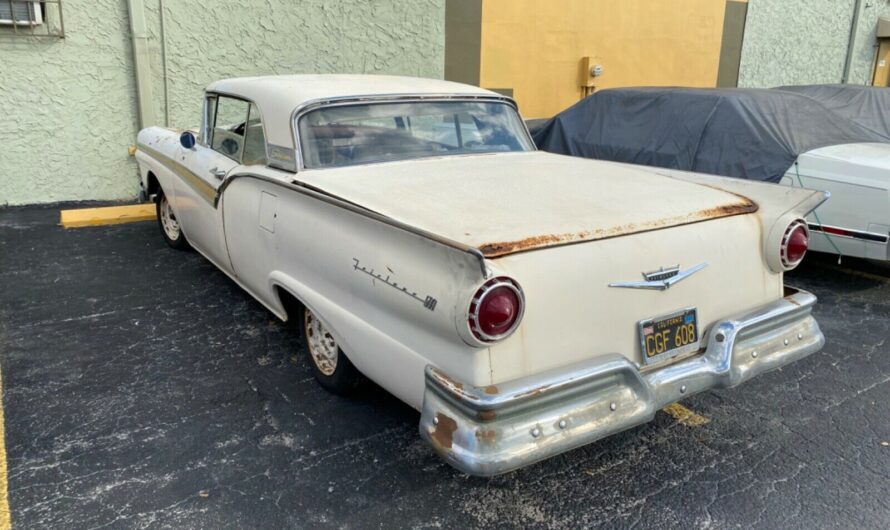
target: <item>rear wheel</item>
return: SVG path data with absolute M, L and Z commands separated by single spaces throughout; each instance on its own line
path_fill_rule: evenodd
M 310 364 L 316 379 L 325 389 L 338 394 L 349 394 L 359 388 L 364 380 L 364 376 L 359 372 L 339 347 L 333 337 L 322 322 L 307 308 L 303 308 L 303 333 Z
M 190 246 L 183 233 L 180 225 L 170 203 L 167 199 L 162 189 L 159 189 L 156 204 L 157 218 L 162 235 L 169 246 L 178 250 L 188 250 Z

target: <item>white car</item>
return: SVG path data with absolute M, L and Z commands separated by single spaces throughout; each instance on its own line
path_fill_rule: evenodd
M 890 143 L 872 143 L 835 145 L 813 150 L 803 154 L 782 179 L 782 184 L 826 190 L 832 194 L 832 199 L 809 218 L 811 231 L 824 233 L 813 237 L 811 249 L 826 252 L 839 252 L 844 255 L 890 261 Z M 781 91 L 791 92 L 814 99 L 836 114 L 859 125 L 890 138 L 890 88 L 848 85 L 780 86 Z
M 785 185 L 823 190 L 830 194 L 831 198 L 808 217 L 809 228 L 813 233 L 810 243 L 810 250 L 878 260 L 890 260 L 890 146 L 884 143 L 855 143 L 824 147 L 804 153 L 782 178 L 781 183 Z
M 194 247 L 282 320 L 299 321 L 305 335 L 309 362 L 320 384 L 334 391 L 348 391 L 366 376 L 420 412 L 420 433 L 444 459 L 467 474 L 501 474 L 650 420 L 661 407 L 710 388 L 729 387 L 818 351 L 825 340 L 811 313 L 815 296 L 783 285 L 783 273 L 799 264 L 807 248 L 806 214 L 826 199 L 822 192 L 537 153 L 512 100 L 479 88 L 435 80 L 379 76 L 305 75 L 222 80 L 207 87 L 203 124 L 198 134 L 151 127 L 139 132 L 137 157 L 146 193 L 156 199 L 162 235 L 173 248 Z

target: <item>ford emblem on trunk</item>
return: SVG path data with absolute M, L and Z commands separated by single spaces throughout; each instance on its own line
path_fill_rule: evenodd
M 699 271 L 707 267 L 707 263 L 702 263 L 685 270 L 681 270 L 679 265 L 671 267 L 662 267 L 656 271 L 642 273 L 645 281 L 614 282 L 609 284 L 609 287 L 660 290 L 666 290 L 672 286 Z
M 680 267 L 678 263 L 678 265 L 671 267 L 666 268 L 662 267 L 657 271 L 643 273 L 644 278 L 648 281 L 659 281 L 668 279 L 678 275 L 680 271 Z

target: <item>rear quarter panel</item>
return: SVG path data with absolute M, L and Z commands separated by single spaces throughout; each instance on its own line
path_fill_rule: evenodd
M 238 177 L 225 188 L 222 205 L 229 252 L 238 280 L 274 310 L 283 311 L 274 289 L 286 289 L 317 314 L 328 325 L 340 345 L 359 370 L 399 398 L 418 409 L 422 403 L 425 364 L 432 363 L 465 382 L 480 385 L 489 384 L 491 374 L 487 349 L 473 348 L 463 342 L 456 331 L 457 322 L 466 322 L 466 308 L 473 292 L 483 281 L 479 261 L 466 253 L 277 184 L 250 177 Z

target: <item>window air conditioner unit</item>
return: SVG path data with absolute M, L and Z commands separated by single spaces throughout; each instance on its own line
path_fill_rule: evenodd
M 39 25 L 43 23 L 42 9 L 39 1 L 29 1 L 14 0 L 11 2 L 8 0 L 0 0 L 0 25 L 6 25 L 29 26 Z

